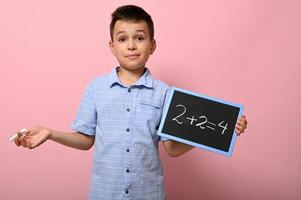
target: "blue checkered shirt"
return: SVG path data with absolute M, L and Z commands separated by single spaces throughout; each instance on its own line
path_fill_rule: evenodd
M 163 183 L 163 171 L 158 151 L 158 142 L 166 139 L 158 137 L 157 132 L 161 118 L 163 109 L 169 90 L 169 86 L 162 82 L 154 79 L 148 69 L 138 81 L 129 87 L 121 83 L 116 72 L 120 69 L 117 67 L 109 74 L 98 77 L 89 83 L 85 91 L 75 120 L 70 127 L 76 131 L 85 134 L 95 136 L 93 167 L 89 197 L 90 200 L 132 199 L 155 200 L 161 200 L 165 198 Z

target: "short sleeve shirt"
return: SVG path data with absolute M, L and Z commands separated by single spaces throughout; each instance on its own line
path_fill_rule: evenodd
M 169 85 L 153 78 L 148 68 L 137 82 L 130 86 L 126 86 L 121 83 L 118 77 L 118 72 L 119 68 L 117 66 L 111 73 L 98 77 L 89 83 L 85 91 L 78 110 L 76 118 L 71 126 L 74 130 L 88 135 L 95 136 L 93 166 L 90 190 L 89 195 L 89 200 L 110 199 L 141 199 L 160 200 L 165 198 L 163 183 L 163 171 L 158 151 L 158 142 L 165 139 L 157 135 L 157 131 L 161 120 L 163 109 L 169 90 Z

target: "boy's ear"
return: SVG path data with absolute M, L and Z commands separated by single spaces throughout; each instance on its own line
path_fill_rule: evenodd
M 152 55 L 156 48 L 156 41 L 154 38 L 152 41 L 151 51 L 151 55 Z
M 115 56 L 114 45 L 113 41 L 110 40 L 109 42 L 109 46 L 111 51 L 114 56 Z

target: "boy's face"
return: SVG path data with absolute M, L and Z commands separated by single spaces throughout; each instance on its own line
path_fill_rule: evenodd
M 110 48 L 113 54 L 117 59 L 121 67 L 122 67 L 128 70 L 135 70 L 139 69 L 144 68 L 147 61 L 149 57 L 154 51 L 156 47 L 155 39 L 151 40 L 146 22 L 142 21 L 141 22 L 123 21 L 118 20 L 115 24 L 113 34 L 113 41 L 110 41 Z

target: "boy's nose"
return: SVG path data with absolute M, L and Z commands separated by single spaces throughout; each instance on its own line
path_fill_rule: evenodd
M 128 50 L 132 50 L 130 51 L 136 50 L 136 45 L 134 40 L 129 40 L 128 43 Z

